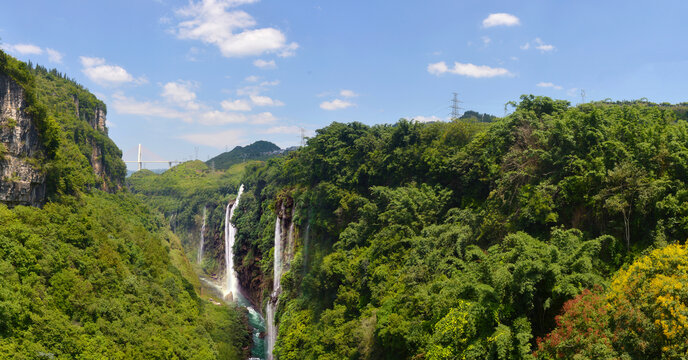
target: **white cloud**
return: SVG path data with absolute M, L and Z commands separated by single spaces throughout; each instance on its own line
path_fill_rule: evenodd
M 1 44 L 0 48 L 6 51 L 23 55 L 41 55 L 47 53 L 49 61 L 55 63 L 62 63 L 63 54 L 62 54 L 56 50 L 49 48 L 42 49 L 42 48 L 36 45 L 30 44 Z
M 340 91 L 340 94 L 342 97 L 351 98 L 359 96 L 358 94 L 351 90 L 348 90 L 344 89 Z
M 57 63 L 62 63 L 63 55 L 63 54 L 56 50 L 50 48 L 46 48 L 46 51 L 48 55 L 49 59 L 50 62 Z
M 483 41 L 483 45 L 487 47 L 491 42 L 492 41 L 490 37 L 486 36 L 482 36 L 481 39 Z
M 527 50 L 531 48 L 531 46 L 538 50 L 539 50 L 544 53 L 545 52 L 549 52 L 554 50 L 555 48 L 553 45 L 544 43 L 540 38 L 535 38 L 532 43 L 528 42 L 521 46 L 519 47 L 523 50 Z
M 272 69 L 276 68 L 276 64 L 274 60 L 267 61 L 262 59 L 258 59 L 253 62 L 253 63 L 256 67 L 264 69 Z
M 249 120 L 254 124 L 267 124 L 272 123 L 278 120 L 272 113 L 268 112 L 263 112 L 261 113 L 252 115 Z
M 282 51 L 278 52 L 278 56 L 285 58 L 286 57 L 290 57 L 295 55 L 295 52 L 299 47 L 298 43 L 292 42 L 281 50 Z
M 211 146 L 220 149 L 233 145 L 242 144 L 246 142 L 244 138 L 245 132 L 239 129 L 232 129 L 220 132 L 200 133 L 182 135 L 179 138 L 194 144 Z
M 320 108 L 328 111 L 337 110 L 348 108 L 353 106 L 356 105 L 350 102 L 338 99 L 333 99 L 335 100 L 322 102 L 320 105 Z
M 301 134 L 301 128 L 297 126 L 274 126 L 276 127 L 271 127 L 262 132 L 265 134 Z
M 546 88 L 552 88 L 558 90 L 562 90 L 563 88 L 562 86 L 556 85 L 551 82 L 540 82 L 536 84 L 536 86 Z
M 197 118 L 199 123 L 205 125 L 222 125 L 234 123 L 242 123 L 247 122 L 248 118 L 247 115 L 228 112 L 224 112 L 216 110 L 208 111 L 198 115 Z
M 247 86 L 236 90 L 237 95 L 239 96 L 258 95 L 262 92 L 266 90 L 270 87 L 277 86 L 279 83 L 278 79 L 273 81 L 264 81 L 259 84 L 255 85 Z
M 221 102 L 221 105 L 224 110 L 229 111 L 251 111 L 252 107 L 249 101 L 242 99 L 239 99 L 235 100 L 226 100 Z
M 250 98 L 253 104 L 257 106 L 282 106 L 285 104 L 279 100 L 275 100 L 267 96 L 254 95 L 250 95 Z
M 197 62 L 198 60 L 198 55 L 199 55 L 203 52 L 202 49 L 200 49 L 196 47 L 191 47 L 186 55 L 186 59 L 191 62 Z
M 520 25 L 520 21 L 518 17 L 507 13 L 492 13 L 482 21 L 483 27 L 487 28 L 497 26 L 513 26 Z
M 250 75 L 252 76 L 247 76 L 244 80 L 244 81 L 249 82 L 258 82 L 260 79 L 261 78 L 255 75 Z
M 291 56 L 298 47 L 296 43 L 287 43 L 286 36 L 280 31 L 271 27 L 261 28 L 254 28 L 257 24 L 256 20 L 246 12 L 233 9 L 239 5 L 253 3 L 258 0 L 201 0 L 197 2 L 192 1 L 184 8 L 177 10 L 177 15 L 188 20 L 178 23 L 176 34 L 180 39 L 186 39 L 199 40 L 205 43 L 216 45 L 224 57 L 235 57 L 260 55 L 266 53 L 276 53 L 280 56 Z
M 200 105 L 196 101 L 196 93 L 190 89 L 197 86 L 193 83 L 189 82 L 180 81 L 178 82 L 169 82 L 163 85 L 163 91 L 161 95 L 169 102 L 185 108 L 188 110 L 196 110 L 200 109 Z
M 438 117 L 433 115 L 434 116 L 416 116 L 412 117 L 412 120 L 418 122 L 424 123 L 429 122 L 436 122 L 443 121 L 445 120 Z
M 264 112 L 256 114 L 244 114 L 214 110 L 212 111 L 208 111 L 201 114 L 197 115 L 198 121 L 200 124 L 212 126 L 241 123 L 262 124 L 274 123 L 277 119 L 271 112 Z
M 83 66 L 82 72 L 91 80 L 102 85 L 115 85 L 134 82 L 137 83 L 144 83 L 148 81 L 143 77 L 136 79 L 123 68 L 119 66 L 106 64 L 105 59 L 101 58 L 87 57 L 81 56 L 80 59 Z
M 43 50 L 38 46 L 31 44 L 17 44 L 13 45 L 9 44 L 5 44 L 1 47 L 6 50 L 10 52 L 14 52 L 23 55 L 39 55 L 43 54 Z
M 552 45 L 550 44 L 546 44 L 539 38 L 537 38 L 534 40 L 535 44 L 535 48 L 542 51 L 543 52 L 548 52 L 553 50 L 556 48 Z
M 476 65 L 469 63 L 463 63 L 455 62 L 453 68 L 448 67 L 445 62 L 440 62 L 436 63 L 428 64 L 427 70 L 429 73 L 434 75 L 439 76 L 445 73 L 450 73 L 475 78 L 488 78 L 500 76 L 509 76 L 513 75 L 505 68 L 495 68 L 484 65 Z
M 153 102 L 145 101 L 139 101 L 135 99 L 127 97 L 120 93 L 113 94 L 113 100 L 112 104 L 115 111 L 120 114 L 145 116 L 166 118 L 171 119 L 180 119 L 191 123 L 191 119 L 185 114 L 179 111 L 161 105 Z

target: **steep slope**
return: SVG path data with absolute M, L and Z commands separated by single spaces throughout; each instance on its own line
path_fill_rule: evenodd
M 330 124 L 292 154 L 248 165 L 240 182 L 246 186 L 234 220 L 238 230 L 233 261 L 241 283 L 268 318 L 267 344 L 276 359 L 350 358 L 373 359 L 528 359 L 555 356 L 668 357 L 685 351 L 687 329 L 682 322 L 688 300 L 682 287 L 688 279 L 682 267 L 685 248 L 666 245 L 685 242 L 688 235 L 688 123 L 683 119 L 685 106 L 639 102 L 599 102 L 572 107 L 568 102 L 524 95 L 512 115 L 489 124 L 458 120 L 447 123 L 416 123 L 403 120 L 393 125 Z M 591 314 L 597 321 L 580 323 L 578 314 Z M 649 289 L 641 294 L 632 290 L 637 282 Z M 660 249 L 625 269 L 639 256 Z M 588 324 L 602 335 L 594 337 Z M 620 297 L 625 303 L 608 305 Z
M 8 75 L 0 73 L 0 139 L 1 143 L 0 148 L 0 202 L 10 205 L 26 205 L 39 206 L 44 202 L 46 194 L 45 173 L 42 167 L 45 156 L 44 147 L 40 141 L 38 131 L 33 120 L 26 112 L 29 105 L 26 103 L 24 90 Z
M 276 145 L 267 141 L 257 141 L 244 147 L 238 146 L 228 152 L 223 153 L 207 161 L 206 164 L 211 167 L 218 170 L 225 170 L 235 164 L 253 160 L 265 160 L 280 154 L 282 150 Z
M 47 196 L 75 194 L 91 188 L 99 188 L 105 190 L 115 190 L 121 187 L 125 174 L 125 166 L 121 159 L 121 152 L 107 136 L 105 125 L 105 105 L 80 86 L 54 71 L 49 72 L 40 66 L 36 68 L 16 60 L 0 51 L 0 73 L 3 86 L 3 100 L 1 109 L 4 143 L 8 150 L 14 153 L 10 159 L 25 158 L 34 172 L 9 171 L 17 176 L 5 177 L 4 186 L 11 182 L 18 183 L 33 183 L 38 190 L 45 186 Z M 22 138 L 18 142 L 12 139 L 11 133 Z M 35 206 L 45 201 L 44 197 L 34 202 Z M 11 163 L 5 168 L 13 169 Z M 22 149 L 16 146 L 22 144 Z M 12 205 L 11 200 L 6 203 Z
M 179 239 L 169 231 L 163 219 L 128 192 L 119 190 L 124 177 L 124 165 L 120 158 L 121 152 L 107 136 L 105 124 L 105 105 L 84 89 L 56 72 L 22 63 L 0 51 L 0 137 L 2 144 L 0 195 L 0 352 L 3 358 L 112 359 L 146 358 L 151 359 L 239 359 L 247 357 L 250 340 L 245 310 L 217 305 L 199 296 L 200 285 L 184 253 Z
M 238 214 L 238 248 L 245 249 L 237 271 L 263 278 L 263 303 L 278 303 L 274 319 L 277 338 L 274 355 L 279 359 L 338 358 L 389 359 L 504 359 L 533 358 L 537 338 L 551 332 L 565 303 L 588 289 L 608 287 L 617 270 L 647 250 L 688 239 L 688 122 L 678 119 L 675 106 L 634 103 L 624 104 L 594 103 L 571 107 L 568 102 L 524 95 L 513 114 L 490 125 L 463 122 L 419 124 L 402 121 L 393 126 L 367 126 L 357 123 L 332 125 L 318 131 L 305 148 L 261 166 L 249 167 L 243 182 L 246 188 Z M 682 310 L 687 301 L 679 284 L 674 291 L 661 285 L 688 282 L 684 271 L 668 272 L 657 263 L 642 261 L 643 269 L 664 282 L 653 281 L 654 292 L 630 299 L 634 307 L 646 312 L 636 319 L 622 309 L 620 319 L 642 327 L 625 334 L 643 333 L 642 338 L 623 338 L 626 349 L 619 348 L 619 356 L 633 352 L 663 356 L 682 351 L 684 347 L 643 349 L 644 339 L 653 338 L 651 344 L 685 344 Z M 283 237 L 275 235 L 286 205 L 293 225 L 295 252 L 285 268 L 282 253 Z M 668 309 L 668 296 L 683 305 L 671 305 L 672 311 L 648 311 L 660 305 Z M 666 252 L 668 260 L 679 262 L 673 250 Z M 587 333 L 571 334 L 571 342 Z M 628 273 L 615 277 L 626 282 Z M 594 305 L 582 301 L 583 310 Z M 610 309 L 603 304 L 599 315 Z M 279 283 L 270 277 L 280 273 Z
M 203 270 L 206 274 L 215 275 L 224 274 L 224 227 L 226 208 L 231 199 L 236 195 L 244 169 L 253 162 L 236 164 L 224 171 L 213 171 L 201 161 L 191 161 L 180 164 L 161 174 L 156 174 L 147 170 L 138 171 L 125 180 L 129 190 L 140 199 L 159 211 L 168 219 L 175 233 L 180 237 L 186 253 L 191 258 L 198 258 L 199 245 L 202 234 L 204 238 L 205 249 L 201 264 Z M 206 233 L 202 233 L 205 211 Z

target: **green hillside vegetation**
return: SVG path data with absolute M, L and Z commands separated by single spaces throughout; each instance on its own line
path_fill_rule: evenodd
M 225 152 L 207 161 L 206 164 L 218 170 L 225 170 L 229 168 L 233 165 L 252 160 L 266 160 L 279 154 L 280 148 L 276 145 L 267 141 L 258 141 L 246 146 L 237 146 L 229 152 Z
M 248 332 L 239 311 L 216 306 L 199 298 L 190 277 L 183 277 L 180 268 L 189 274 L 187 258 L 171 261 L 170 253 L 181 251 L 181 245 L 176 237 L 164 229 L 162 220 L 129 194 L 111 195 L 98 191 L 80 198 L 64 198 L 58 203 L 49 203 L 42 209 L 19 206 L 11 210 L 0 206 L 0 334 L 0 353 L 10 358 L 31 358 L 52 357 L 59 359 L 136 359 L 187 359 L 246 358 L 242 351 L 249 343 Z
M 115 190 L 123 181 L 127 169 L 121 159 L 121 152 L 107 136 L 93 129 L 84 118 L 77 118 L 73 97 L 83 100 L 81 110 L 85 117 L 92 115 L 96 108 L 104 105 L 82 87 L 55 71 L 49 71 L 41 67 L 34 68 L 0 51 L 0 72 L 9 76 L 23 88 L 28 106 L 26 111 L 32 118 L 39 132 L 40 139 L 46 150 L 45 158 L 40 160 L 39 168 L 47 174 L 48 192 L 50 197 L 66 194 L 75 194 L 97 186 Z M 94 144 L 102 144 L 104 169 L 107 175 L 104 179 L 96 177 L 90 160 Z
M 140 199 L 146 202 L 168 218 L 176 234 L 180 236 L 185 249 L 190 258 L 195 258 L 202 224 L 203 207 L 206 207 L 208 232 L 206 236 L 208 255 L 203 265 L 207 273 L 216 273 L 220 264 L 217 259 L 221 260 L 224 255 L 224 251 L 221 245 L 223 236 L 225 212 L 228 201 L 236 195 L 244 169 L 255 162 L 247 162 L 236 164 L 224 171 L 213 171 L 204 163 L 200 161 L 191 161 L 180 164 L 161 174 L 156 174 L 148 170 L 142 170 L 135 173 L 126 179 L 127 186 Z
M 486 113 L 480 113 L 475 111 L 469 110 L 467 110 L 458 118 L 465 121 L 489 122 L 495 121 L 498 118 L 494 116 Z
M 102 159 L 104 167 L 105 177 L 96 181 L 99 185 L 105 182 L 106 189 L 115 189 L 123 184 L 126 173 L 126 167 L 122 159 L 122 152 L 106 134 L 93 128 L 89 123 L 96 115 L 96 108 L 106 112 L 106 105 L 87 90 L 81 86 L 55 70 L 48 70 L 41 66 L 37 65 L 32 68 L 36 81 L 37 98 L 47 107 L 49 112 L 61 126 L 66 137 L 72 142 L 77 144 L 81 153 L 90 160 L 94 145 L 103 149 Z
M 486 359 L 551 358 L 548 351 L 537 352 L 536 340 L 554 330 L 565 303 L 589 289 L 614 289 L 611 279 L 628 278 L 618 271 L 645 252 L 684 242 L 688 236 L 688 122 L 678 118 L 675 106 L 656 106 L 639 102 L 624 104 L 596 103 L 571 107 L 568 102 L 524 95 L 512 114 L 491 124 L 458 121 L 424 124 L 401 121 L 394 125 L 334 124 L 318 131 L 306 147 L 287 156 L 249 167 L 244 180 L 247 190 L 236 216 L 239 233 L 236 247 L 251 249 L 235 262 L 239 268 L 251 267 L 271 283 L 275 204 L 293 198 L 299 246 L 290 271 L 283 275 L 280 305 L 276 317 L 280 326 L 276 352 L 280 359 L 458 359 Z M 662 344 L 686 344 L 685 307 L 665 305 L 666 311 L 645 311 L 635 333 L 627 333 L 623 348 L 614 348 L 619 359 L 648 354 L 666 359 L 686 352 L 685 347 L 659 348 Z M 670 291 L 665 288 L 629 300 L 639 309 L 651 309 L 667 299 L 685 305 L 688 301 L 683 290 Z M 648 262 L 642 270 L 687 282 L 685 270 L 669 273 L 657 263 Z M 554 356 L 572 357 L 577 350 L 558 346 Z M 569 335 L 574 339 L 585 336 L 587 329 Z
M 55 71 L 27 65 L 0 51 L 0 73 L 10 76 L 24 89 L 28 107 L 25 111 L 32 117 L 46 152 L 37 159 L 35 166 L 47 175 L 48 201 L 42 208 L 0 206 L 0 353 L 2 358 L 23 359 L 218 359 L 243 359 L 247 357 L 250 338 L 244 309 L 217 306 L 198 296 L 198 280 L 182 249 L 180 239 L 169 230 L 165 219 L 127 191 L 117 191 L 124 179 L 125 170 L 120 151 L 105 134 L 89 125 L 95 109 L 104 109 L 104 104 L 82 87 Z M 105 176 L 96 176 L 91 161 L 94 145 L 101 149 Z M 74 97 L 79 99 L 79 117 L 76 113 Z M 114 193 L 103 192 L 97 188 L 106 189 Z

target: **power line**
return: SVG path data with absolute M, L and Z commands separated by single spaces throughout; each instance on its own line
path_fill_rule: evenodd
M 451 120 L 456 119 L 460 117 L 460 110 L 462 110 L 461 106 L 460 108 L 458 104 L 462 102 L 458 100 L 458 95 L 455 91 L 453 94 L 453 98 L 451 101 Z

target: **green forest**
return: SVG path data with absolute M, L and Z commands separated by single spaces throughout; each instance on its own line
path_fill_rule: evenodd
M 96 111 L 105 111 L 104 104 L 82 87 L 56 71 L 20 62 L 0 51 L 0 75 L 8 76 L 22 87 L 28 106 L 23 110 L 32 117 L 45 150 L 32 162 L 37 169 L 45 173 L 48 193 L 47 202 L 41 207 L 0 205 L 0 358 L 9 359 L 246 359 L 250 341 L 244 310 L 237 307 L 217 306 L 201 295 L 201 286 L 177 236 L 171 232 L 165 219 L 124 188 L 125 166 L 121 159 L 121 152 L 103 130 L 92 125 Z M 102 156 L 92 158 L 96 146 Z M 97 173 L 95 161 L 102 165 L 102 172 Z
M 459 119 L 449 122 L 421 123 L 402 120 L 390 125 L 332 124 L 320 130 L 298 151 L 265 161 L 247 164 L 240 181 L 247 187 L 233 221 L 239 229 L 234 251 L 236 271 L 252 276 L 243 283 L 265 306 L 272 292 L 274 224 L 280 206 L 291 206 L 296 230 L 296 250 L 290 268 L 281 278 L 282 290 L 275 320 L 280 328 L 274 354 L 277 359 L 545 359 L 565 358 L 616 359 L 682 358 L 688 355 L 688 279 L 685 241 L 688 236 L 688 128 L 683 105 L 603 101 L 573 106 L 565 101 L 529 95 L 512 104 L 513 113 L 490 124 Z M 225 200 L 237 189 L 237 182 L 214 195 Z M 133 191 L 146 186 L 143 177 L 132 177 Z M 146 197 L 152 205 L 162 209 L 166 200 Z
M 242 183 L 246 189 L 231 221 L 238 228 L 233 253 L 236 272 L 249 300 L 266 316 L 266 305 L 277 303 L 275 359 L 679 359 L 688 357 L 688 130 L 686 106 L 643 101 L 606 101 L 577 104 L 527 94 L 511 104 L 511 114 L 485 122 L 473 115 L 444 122 L 421 123 L 402 119 L 392 124 L 333 123 L 317 131 L 300 149 L 263 158 L 220 156 L 231 160 L 222 166 L 190 160 L 159 175 L 144 169 L 126 179 L 120 150 L 92 120 L 106 105 L 62 73 L 19 62 L 0 51 L 0 71 L 21 85 L 46 151 L 35 165 L 46 173 L 48 196 L 43 207 L 0 207 L 0 353 L 12 359 L 246 359 L 252 344 L 246 309 L 238 305 L 218 306 L 205 295 L 199 277 L 223 274 L 225 214 Z M 276 220 L 292 223 L 294 246 L 281 277 L 279 292 L 273 289 Z M 206 252 L 199 264 L 188 260 L 196 259 L 202 224 L 206 223 Z M 261 142 L 255 156 L 268 154 Z

